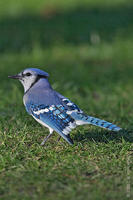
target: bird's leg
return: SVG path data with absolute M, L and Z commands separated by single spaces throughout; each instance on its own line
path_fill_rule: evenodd
M 46 142 L 52 135 L 51 132 L 43 141 L 41 144 L 42 147 Z
M 52 135 L 53 131 L 53 129 L 50 129 L 50 131 L 49 135 L 45 138 L 41 144 L 42 147 L 46 142 Z
M 60 141 L 61 137 L 60 135 L 57 140 L 57 143 Z

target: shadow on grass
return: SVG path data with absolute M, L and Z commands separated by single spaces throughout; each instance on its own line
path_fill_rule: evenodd
M 103 8 L 88 8 L 84 9 L 82 8 L 68 12 L 63 13 L 59 13 L 58 11 L 51 8 L 51 11 L 50 9 L 41 14 L 41 16 L 25 16 L 10 18 L 1 19 L 0 24 L 0 39 L 1 37 L 0 46 L 0 52 L 10 51 L 15 52 L 25 50 L 30 51 L 36 44 L 44 48 L 53 45 L 53 44 L 64 43 L 75 45 L 83 44 L 88 43 L 93 44 L 98 43 L 101 41 L 106 41 L 111 42 L 115 37 L 119 36 L 124 38 L 132 35 L 133 25 L 132 21 L 133 17 L 133 7 L 131 6 L 129 7 Z
M 116 132 L 108 132 L 104 131 L 98 132 L 99 131 L 88 132 L 84 132 L 84 134 L 82 134 L 78 132 L 77 133 L 74 138 L 74 142 L 75 141 L 83 143 L 89 141 L 104 143 L 107 143 L 111 141 L 114 141 L 118 143 L 122 141 L 122 140 L 126 140 L 124 141 L 131 143 L 133 142 L 133 133 L 132 131 L 122 130 L 124 131 Z

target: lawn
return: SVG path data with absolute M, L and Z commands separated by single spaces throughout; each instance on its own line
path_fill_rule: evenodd
M 28 200 L 63 200 L 82 200 L 86 199 L 100 200 L 117 199 L 124 200 L 133 198 L 133 162 L 132 158 L 133 126 L 133 16 L 133 3 L 129 0 L 114 0 L 110 1 L 104 0 L 99 1 L 85 0 L 64 0 L 38 1 L 31 0 L 27 1 L 7 0 L 1 0 L 0 5 L 0 78 L 1 82 L 0 91 L 0 200 L 17 200 L 21 199 Z M 37 67 L 50 73 L 50 81 L 53 88 L 76 103 L 82 109 L 88 114 L 114 123 L 124 129 L 119 133 L 115 133 L 96 127 L 87 125 L 78 127 L 70 133 L 74 141 L 74 145 L 70 146 L 62 139 L 57 143 L 58 133 L 54 134 L 44 147 L 39 146 L 43 139 L 48 133 L 48 129 L 42 127 L 26 113 L 22 100 L 23 94 L 23 88 L 17 81 L 8 79 L 8 75 L 15 74 L 28 67 Z

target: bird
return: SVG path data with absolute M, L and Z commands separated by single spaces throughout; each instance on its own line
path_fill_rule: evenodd
M 103 128 L 107 129 L 110 131 L 115 131 L 117 132 L 121 130 L 121 128 L 111 123 L 101 119 L 86 115 L 77 105 L 53 89 L 49 82 L 48 77 L 49 79 L 49 74 L 46 72 L 40 69 L 36 68 L 28 68 L 13 76 L 7 76 L 10 78 L 14 79 L 18 79 L 24 87 L 24 91 L 23 102 L 27 112 L 30 115 L 38 122 L 49 129 L 49 134 L 44 139 L 40 145 L 44 145 L 46 142 L 52 135 L 54 131 L 58 133 L 59 135 L 59 140 L 62 136 L 70 145 L 74 144 L 74 143 L 70 135 L 70 132 L 75 128 L 80 125 L 88 124 L 97 126 Z

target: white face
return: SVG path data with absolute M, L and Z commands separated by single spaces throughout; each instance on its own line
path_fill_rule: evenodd
M 30 70 L 25 70 L 19 74 L 21 77 L 20 79 L 19 79 L 22 84 L 24 88 L 24 92 L 26 92 L 32 85 L 33 83 L 34 85 L 34 81 L 35 82 L 37 78 L 37 74 L 34 72 Z

